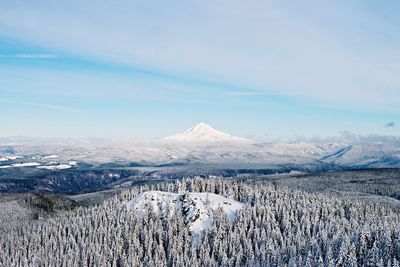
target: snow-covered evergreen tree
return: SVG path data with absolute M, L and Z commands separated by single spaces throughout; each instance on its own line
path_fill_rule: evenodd
M 0 266 L 211 266 L 388 266 L 397 266 L 400 259 L 400 214 L 387 207 L 369 202 L 343 200 L 320 194 L 312 194 L 278 187 L 262 182 L 245 182 L 225 180 L 221 178 L 213 179 L 194 178 L 168 183 L 146 185 L 121 192 L 113 198 L 100 205 L 84 208 L 79 208 L 42 221 L 36 221 L 28 225 L 10 225 L 8 231 L 3 233 L 0 239 Z M 216 193 L 245 203 L 245 207 L 238 211 L 235 222 L 228 220 L 226 216 L 220 209 L 213 218 L 213 226 L 199 233 L 191 232 L 183 216 L 162 216 L 154 213 L 150 207 L 142 218 L 132 211 L 127 210 L 125 203 L 147 190 L 155 190 L 175 192 L 203 192 Z

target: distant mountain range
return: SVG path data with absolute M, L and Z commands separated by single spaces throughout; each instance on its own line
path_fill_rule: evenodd
M 200 123 L 184 132 L 173 135 L 160 140 L 113 140 L 93 138 L 82 139 L 62 138 L 47 139 L 43 138 L 0 138 L 0 168 L 13 168 L 24 167 L 52 169 L 62 169 L 56 166 L 68 166 L 68 168 L 77 168 L 81 163 L 98 164 L 104 164 L 117 163 L 121 165 L 138 166 L 157 166 L 206 165 L 233 166 L 247 168 L 255 167 L 272 168 L 277 166 L 289 169 L 310 171 L 346 168 L 373 168 L 400 167 L 400 143 L 380 142 L 351 144 L 345 143 L 337 143 L 317 144 L 300 142 L 294 143 L 262 143 L 235 136 L 219 131 L 204 123 Z

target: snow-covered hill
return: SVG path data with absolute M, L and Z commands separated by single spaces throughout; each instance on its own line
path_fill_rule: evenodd
M 359 144 L 355 145 L 349 145 L 337 150 L 335 153 L 326 155 L 320 159 L 325 162 L 329 162 L 337 165 L 360 168 L 375 168 L 396 167 L 400 167 L 400 146 L 397 144 Z
M 179 194 L 167 192 L 155 191 L 147 191 L 132 199 L 127 205 L 128 210 L 133 211 L 141 217 L 143 217 L 145 212 L 150 210 L 161 217 L 168 216 L 174 216 L 179 215 L 184 216 L 184 219 L 190 230 L 197 233 L 212 226 L 213 220 L 212 218 L 214 213 L 222 211 L 226 214 L 229 220 L 233 221 L 236 216 L 236 211 L 242 208 L 243 204 L 237 201 L 218 195 L 210 193 L 191 193 Z
M 158 166 L 206 165 L 215 164 L 219 166 L 235 166 L 239 168 L 250 168 L 255 165 L 264 168 L 271 168 L 275 167 L 305 171 L 351 168 L 367 168 L 400 167 L 400 138 L 389 141 L 362 143 L 330 143 L 322 144 L 298 142 L 288 143 L 258 143 L 221 132 L 204 123 L 200 123 L 194 127 L 182 133 L 167 137 L 161 140 L 148 140 L 128 139 L 120 140 L 89 138 L 83 139 L 61 138 L 46 139 L 12 138 L 0 138 L 0 167 L 8 168 L 14 164 L 36 162 L 46 166 L 63 164 L 67 166 L 70 161 L 82 163 L 99 164 L 117 163 L 122 165 L 135 166 Z M 56 160 L 57 164 L 51 162 Z
M 238 143 L 236 142 L 242 143 L 251 142 L 250 140 L 243 138 L 234 136 L 220 131 L 215 129 L 209 125 L 202 122 L 182 133 L 179 133 L 162 139 L 166 141 L 189 142 L 233 142 Z

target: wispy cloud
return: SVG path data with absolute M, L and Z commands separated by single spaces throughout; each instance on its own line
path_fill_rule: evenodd
M 234 92 L 230 93 L 230 95 L 235 96 L 262 96 L 271 95 L 270 93 L 264 92 Z
M 13 104 L 19 105 L 23 105 L 34 106 L 49 109 L 58 110 L 74 112 L 89 112 L 85 110 L 68 107 L 66 106 L 49 104 L 32 102 L 21 101 L 5 100 L 0 100 L 0 103 Z
M 388 21 L 389 16 L 378 13 L 384 10 L 387 15 L 395 15 L 397 1 L 389 1 L 383 5 L 373 1 L 312 1 L 308 4 L 274 0 L 245 2 L 224 0 L 211 4 L 206 1 L 125 1 L 119 5 L 111 5 L 107 0 L 89 1 L 69 0 L 60 1 L 42 0 L 38 1 L 0 1 L 0 93 L 8 98 L 42 103 L 25 102 L 21 104 L 53 109 L 77 111 L 74 107 L 88 108 L 101 119 L 117 116 L 125 118 L 134 115 L 147 120 L 160 117 L 173 121 L 191 121 L 195 117 L 217 119 L 236 126 L 259 135 L 268 127 L 272 136 L 295 133 L 310 135 L 317 134 L 332 134 L 342 129 L 348 129 L 355 132 L 385 134 L 390 128 L 384 128 L 384 124 L 399 116 L 400 108 L 400 63 L 400 36 L 395 34 L 399 25 L 398 16 L 394 16 L 395 21 Z M 103 127 L 100 123 L 97 128 L 81 130 L 94 132 Z M 62 103 L 63 107 L 46 103 Z M 40 94 L 42 98 L 31 98 Z
M 391 122 L 387 123 L 383 126 L 386 128 L 391 128 L 395 126 L 395 123 L 394 122 Z
M 53 54 L 37 54 L 31 53 L 33 54 L 0 54 L 0 58 L 12 58 L 29 59 L 52 59 L 57 58 L 60 56 Z
M 366 1 L 350 4 L 346 1 L 313 1 L 312 5 L 289 4 L 285 1 L 257 1 L 251 4 L 225 0 L 211 5 L 204 1 L 168 2 L 158 1 L 157 5 L 162 12 L 155 12 L 150 3 L 140 4 L 136 1 L 127 1 L 123 6 L 113 7 L 106 1 L 97 1 L 95 6 L 89 1 L 61 1 L 56 6 L 45 0 L 39 4 L 35 1 L 24 1 L 16 3 L 9 1 L 0 7 L 0 30 L 4 35 L 34 43 L 47 48 L 112 62 L 141 66 L 178 75 L 219 80 L 229 83 L 256 89 L 265 88 L 275 94 L 296 95 L 329 104 L 355 108 L 360 106 L 366 109 L 393 110 L 399 111 L 400 87 L 398 56 L 400 38 L 393 34 L 398 22 L 388 21 L 387 16 L 369 12 L 377 9 L 363 5 L 379 5 Z M 393 1 L 384 8 L 389 14 L 397 10 Z M 342 20 L 330 20 L 340 14 Z M 359 32 L 360 27 L 372 30 Z M 179 9 L 186 11 L 178 16 Z M 104 21 L 106 15 L 110 20 Z

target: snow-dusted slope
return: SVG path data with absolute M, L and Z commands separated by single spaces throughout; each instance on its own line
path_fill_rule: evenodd
M 37 162 L 44 166 L 53 165 L 47 155 L 58 155 L 57 164 L 67 164 L 71 161 L 96 164 L 117 162 L 123 164 L 137 163 L 150 166 L 174 166 L 204 164 L 213 164 L 242 167 L 263 166 L 263 168 L 288 166 L 292 169 L 294 165 L 299 167 L 304 166 L 309 170 L 332 168 L 353 168 L 400 167 L 400 142 L 373 143 L 363 144 L 333 143 L 322 144 L 302 143 L 262 143 L 246 142 L 241 138 L 231 136 L 213 129 L 205 124 L 201 124 L 184 133 L 170 137 L 165 140 L 137 140 L 133 139 L 119 140 L 87 139 L 28 139 L 24 140 L 14 139 L 0 139 L 0 167 L 7 168 L 13 164 L 22 163 Z
M 213 220 L 213 213 L 219 212 L 220 207 L 224 213 L 225 212 L 229 220 L 233 221 L 236 216 L 236 211 L 242 208 L 243 204 L 237 201 L 218 195 L 210 193 L 193 193 L 179 194 L 167 192 L 155 191 L 149 191 L 141 194 L 130 201 L 127 205 L 128 210 L 135 211 L 141 218 L 146 211 L 150 209 L 156 214 L 162 217 L 169 215 L 169 216 L 182 215 L 190 230 L 197 233 L 212 226 Z
M 350 145 L 338 150 L 334 153 L 323 157 L 321 160 L 333 163 L 344 166 L 364 168 L 369 168 L 400 167 L 400 146 L 395 144 L 360 144 L 358 145 Z
M 25 167 L 34 167 L 39 166 L 42 164 L 35 162 L 27 162 L 23 163 L 17 163 L 9 165 L 6 165 L 0 166 L 0 169 L 12 168 Z
M 36 167 L 40 169 L 55 170 L 62 170 L 72 168 L 72 166 L 67 164 L 58 164 L 60 165 L 56 165 L 42 166 L 41 166 Z
M 164 138 L 163 140 L 167 141 L 190 142 L 240 142 L 238 143 L 246 142 L 250 142 L 250 140 L 243 138 L 234 136 L 217 130 L 213 128 L 209 125 L 204 123 L 198 123 L 197 125 L 189 129 L 182 133 L 180 133 Z

